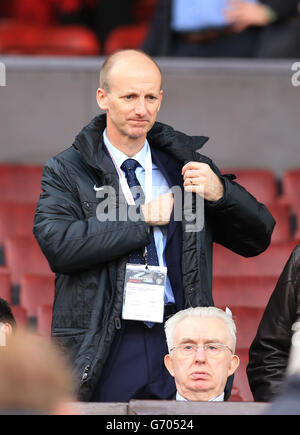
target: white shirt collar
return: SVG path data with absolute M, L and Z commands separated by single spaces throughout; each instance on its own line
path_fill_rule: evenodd
M 129 158 L 129 157 L 114 146 L 111 143 L 108 138 L 107 133 L 105 128 L 103 135 L 104 142 L 109 151 L 113 157 L 118 167 L 121 167 L 122 163 Z M 141 166 L 145 169 L 145 164 L 147 153 L 150 152 L 149 144 L 146 138 L 143 148 L 135 155 L 132 158 L 138 161 Z
M 209 400 L 210 401 L 224 401 L 224 393 L 223 393 L 218 396 Z M 189 401 L 189 400 L 185 398 L 178 393 L 178 392 L 177 390 L 176 396 L 176 400 L 179 401 Z

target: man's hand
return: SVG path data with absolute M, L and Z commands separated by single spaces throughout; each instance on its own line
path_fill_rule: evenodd
M 186 191 L 198 193 L 200 195 L 206 200 L 214 202 L 222 198 L 224 191 L 223 185 L 220 179 L 212 170 L 208 164 L 199 162 L 189 162 L 184 166 L 182 170 L 182 174 L 184 179 L 184 187 Z
M 225 10 L 225 15 L 228 20 L 232 25 L 233 30 L 237 32 L 241 32 L 250 26 L 267 26 L 270 22 L 270 14 L 267 7 L 265 5 L 261 4 L 250 3 L 246 1 L 234 0 L 229 1 L 229 8 Z
M 141 208 L 145 218 L 146 223 L 151 226 L 158 226 L 167 225 L 170 221 L 170 217 L 173 209 L 174 201 L 173 195 L 170 193 L 166 193 L 156 198 L 150 202 L 142 205 L 141 204 Z

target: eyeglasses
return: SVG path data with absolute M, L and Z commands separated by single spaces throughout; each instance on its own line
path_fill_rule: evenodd
M 175 346 L 171 349 L 171 353 L 174 350 L 178 350 L 181 356 L 184 357 L 190 357 L 194 355 L 195 355 L 198 350 L 199 349 L 203 349 L 203 350 L 207 356 L 211 357 L 215 357 L 219 356 L 222 351 L 226 349 L 228 349 L 233 355 L 233 351 L 226 345 L 219 343 L 205 343 L 207 344 L 199 345 L 200 346 L 193 344 L 181 344 L 177 346 Z

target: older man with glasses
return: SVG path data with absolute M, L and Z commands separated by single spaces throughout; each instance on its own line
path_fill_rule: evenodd
M 236 343 L 236 327 L 231 315 L 216 307 L 197 307 L 179 311 L 165 322 L 165 329 L 169 353 L 165 357 L 164 362 L 170 374 L 174 377 L 177 389 L 176 400 L 199 401 L 224 401 L 224 391 L 228 377 L 232 375 L 239 365 L 239 357 L 234 354 Z

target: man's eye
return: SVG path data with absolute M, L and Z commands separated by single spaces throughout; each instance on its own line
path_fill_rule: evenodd
M 132 101 L 130 100 L 134 99 L 135 95 L 131 94 L 130 95 L 126 95 L 122 98 L 128 101 Z
M 207 349 L 210 351 L 216 351 L 218 349 L 217 346 L 213 345 L 209 345 L 208 347 L 207 345 Z
M 189 351 L 193 349 L 192 345 L 186 345 L 182 348 L 184 348 L 184 350 Z

